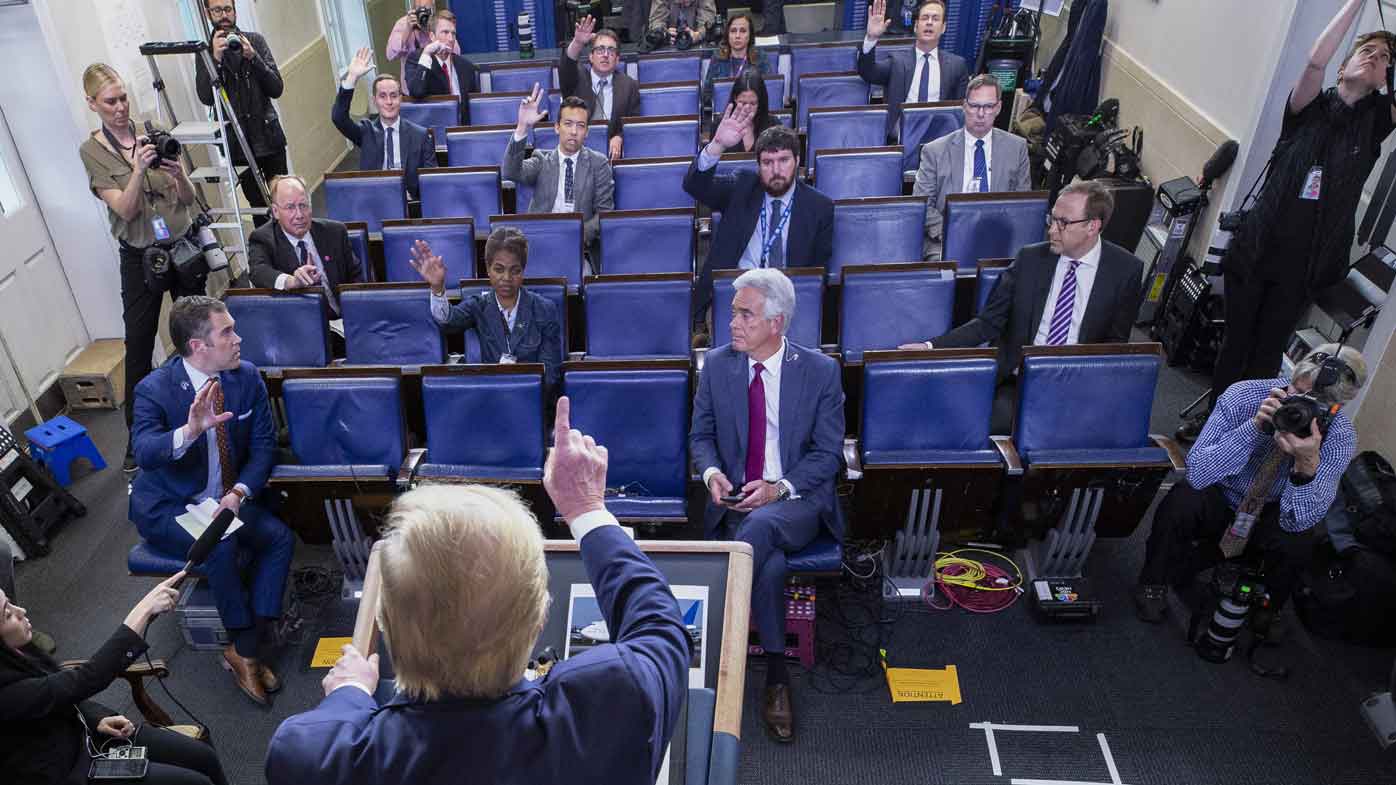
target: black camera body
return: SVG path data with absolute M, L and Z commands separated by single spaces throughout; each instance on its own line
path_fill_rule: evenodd
M 1320 434 L 1326 435 L 1329 425 L 1341 407 L 1337 404 L 1326 404 L 1310 394 L 1296 394 L 1285 397 L 1271 418 L 1271 424 L 1262 430 L 1268 433 L 1279 432 L 1307 436 L 1310 428 L 1310 423 L 1316 423 Z
M 1222 212 L 1218 218 L 1218 225 L 1221 230 L 1234 233 L 1240 229 L 1246 218 L 1249 211 L 1241 209 L 1232 211 Z
M 182 153 L 182 143 L 168 132 L 153 127 L 150 123 L 146 121 L 146 142 L 154 147 L 160 160 L 177 160 Z
M 415 7 L 412 12 L 416 25 L 421 28 L 426 29 L 430 21 L 432 14 L 432 10 L 426 7 Z
M 693 34 L 686 28 L 681 28 L 677 30 L 674 40 L 674 47 L 681 51 L 690 49 L 694 43 Z
M 244 47 L 244 38 L 236 32 L 229 32 L 226 38 L 226 47 L 228 52 L 240 55 Z

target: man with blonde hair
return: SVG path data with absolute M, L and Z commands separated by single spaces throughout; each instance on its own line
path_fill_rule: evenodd
M 544 486 L 576 539 L 599 607 L 614 641 L 557 664 L 542 680 L 527 681 L 523 673 L 549 609 L 548 574 L 537 520 L 513 492 L 482 486 L 438 486 L 415 489 L 394 501 L 379 554 L 383 587 L 377 616 L 396 674 L 396 695 L 381 705 L 374 695 L 379 683 L 378 654 L 365 659 L 351 644 L 322 683 L 326 697 L 315 710 L 286 719 L 271 741 L 265 770 L 269 783 L 359 783 L 379 785 L 437 782 L 448 776 L 453 783 L 654 782 L 681 707 L 692 646 L 668 583 L 603 506 L 608 454 L 592 438 L 569 428 L 570 401 L 564 396 L 557 404 L 555 443 L 545 466 Z

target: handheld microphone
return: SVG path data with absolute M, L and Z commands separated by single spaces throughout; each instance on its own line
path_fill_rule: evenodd
M 1214 153 L 1204 165 L 1198 187 L 1203 190 L 1210 188 L 1214 181 L 1227 173 L 1233 164 L 1238 155 L 1239 145 L 1235 140 L 1227 140 L 1220 145 Z
M 187 575 L 193 567 L 202 564 L 208 557 L 213 549 L 224 536 L 235 517 L 233 510 L 225 508 L 220 510 L 208 527 L 191 546 L 186 556 L 187 560 L 184 570 Z

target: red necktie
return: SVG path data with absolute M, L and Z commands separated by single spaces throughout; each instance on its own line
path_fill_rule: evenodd
M 744 482 L 749 482 L 763 478 L 763 472 L 765 455 L 766 425 L 764 384 L 762 378 L 763 366 L 758 362 L 754 367 L 754 374 L 748 391 L 748 446 Z

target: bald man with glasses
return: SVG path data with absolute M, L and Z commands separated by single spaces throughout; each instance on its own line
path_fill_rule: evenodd
M 327 320 L 339 318 L 337 287 L 346 283 L 363 282 L 362 267 L 354 252 L 345 225 L 337 221 L 312 218 L 312 207 L 306 183 L 296 175 L 277 177 L 269 187 L 272 203 L 271 209 L 274 220 L 251 233 L 248 252 L 251 280 L 255 287 L 287 290 L 320 291 L 325 294 L 325 315 Z

